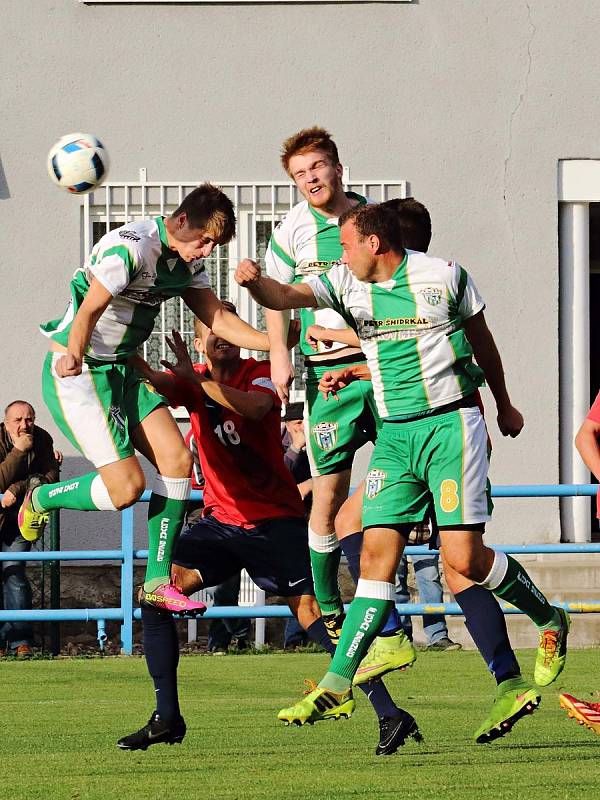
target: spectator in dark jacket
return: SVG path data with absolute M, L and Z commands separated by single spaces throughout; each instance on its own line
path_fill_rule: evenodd
M 59 466 L 53 447 L 53 441 L 49 433 L 35 425 L 35 411 L 29 402 L 18 400 L 10 403 L 5 409 L 4 420 L 0 425 L 0 491 L 3 495 L 0 504 L 0 545 L 2 552 L 27 552 L 32 545 L 21 536 L 17 523 L 17 513 L 28 487 L 29 480 L 34 476 L 42 482 L 57 482 L 59 475 Z M 1 561 L 4 610 L 23 610 L 31 608 L 31 588 L 25 572 L 26 563 L 22 561 Z M 31 657 L 31 625 L 23 622 L 8 622 L 0 627 L 0 655 L 13 654 L 21 658 Z

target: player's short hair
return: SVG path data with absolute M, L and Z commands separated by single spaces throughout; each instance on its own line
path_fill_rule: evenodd
M 294 155 L 303 154 L 317 149 L 326 152 L 331 159 L 334 165 L 340 164 L 339 160 L 338 149 L 329 132 L 321 127 L 315 126 L 300 131 L 287 139 L 283 142 L 281 154 L 281 162 L 285 171 L 290 175 L 289 166 L 289 161 Z
M 404 250 L 401 232 L 396 213 L 384 204 L 377 204 L 357 205 L 342 214 L 339 219 L 340 228 L 347 222 L 352 222 L 361 238 L 372 235 L 377 235 L 383 247 L 400 253 Z
M 16 405 L 25 405 L 30 408 L 34 418 L 35 418 L 35 409 L 29 401 L 19 400 L 14 400 L 9 403 L 4 410 L 4 414 L 5 418 L 11 408 Z
M 194 333 L 196 338 L 201 338 L 201 334 L 203 329 L 207 327 L 198 317 L 194 316 Z M 224 307 L 229 311 L 237 315 L 237 309 L 234 303 L 230 301 L 226 300 L 222 300 L 221 302 Z
M 187 215 L 188 222 L 192 228 L 203 229 L 219 244 L 226 244 L 235 236 L 236 226 L 236 220 L 233 205 L 230 199 L 220 188 L 209 183 L 203 183 L 187 195 L 177 209 L 173 212 L 172 217 L 176 217 L 183 213 Z
M 396 213 L 401 232 L 404 247 L 421 252 L 427 252 L 432 237 L 431 218 L 427 208 L 413 197 L 393 199 L 381 204 L 389 208 Z

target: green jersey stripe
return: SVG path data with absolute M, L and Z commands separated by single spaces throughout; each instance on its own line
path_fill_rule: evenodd
M 276 241 L 273 236 L 271 239 L 271 247 L 274 253 L 285 262 L 288 266 L 292 267 L 296 266 L 294 260 Z

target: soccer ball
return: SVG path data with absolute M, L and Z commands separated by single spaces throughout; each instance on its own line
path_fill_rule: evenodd
M 104 181 L 108 174 L 109 160 L 108 153 L 100 141 L 94 136 L 82 133 L 73 133 L 61 137 L 49 151 L 47 163 L 50 179 L 61 188 L 69 192 L 78 194 L 90 192 L 96 188 Z

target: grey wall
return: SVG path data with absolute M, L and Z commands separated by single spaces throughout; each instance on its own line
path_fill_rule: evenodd
M 242 5 L 84 5 L 74 0 L 4 0 L 0 48 L 0 80 L 3 112 L 0 127 L 1 270 L 5 291 L 2 333 L 5 353 L 16 356 L 6 368 L 0 404 L 22 395 L 37 404 L 40 424 L 52 427 L 40 400 L 39 371 L 46 343 L 36 332 L 36 323 L 58 315 L 65 305 L 67 280 L 80 259 L 80 217 L 78 200 L 57 190 L 46 177 L 45 157 L 48 147 L 63 133 L 78 129 L 98 134 L 110 149 L 112 180 L 136 180 L 139 166 L 148 168 L 148 180 L 281 180 L 277 154 L 283 137 L 314 122 L 329 126 L 354 177 L 403 178 L 432 211 L 435 233 L 430 252 L 459 259 L 473 274 L 488 303 L 487 315 L 502 352 L 514 401 L 525 413 L 527 428 L 517 441 L 503 441 L 495 426 L 492 403 L 486 402 L 495 449 L 492 472 L 494 483 L 558 481 L 558 283 L 556 172 L 560 157 L 600 157 L 597 93 L 599 24 L 596 2 L 425 0 L 413 4 Z M 491 538 L 553 540 L 559 537 L 557 501 L 499 501 Z

